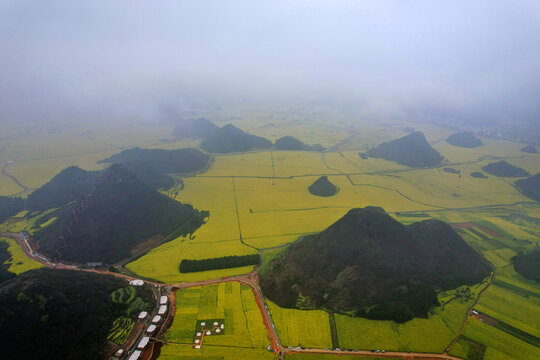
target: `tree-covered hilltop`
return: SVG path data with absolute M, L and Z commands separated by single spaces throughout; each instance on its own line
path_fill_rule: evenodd
M 40 252 L 51 258 L 80 262 L 100 262 L 111 263 L 130 256 L 131 248 L 155 235 L 167 236 L 187 224 L 191 224 L 184 232 L 191 232 L 202 223 L 202 215 L 191 206 L 180 203 L 152 189 L 143 183 L 132 173 L 119 164 L 114 164 L 97 176 L 90 190 L 84 196 L 53 212 L 48 216 L 57 218 L 53 223 L 35 233 Z M 200 219 L 193 222 L 193 218 Z
M 229 123 L 204 139 L 201 143 L 200 147 L 211 153 L 228 153 L 248 151 L 254 149 L 263 149 L 272 147 L 272 143 L 265 138 L 249 134 Z
M 538 153 L 538 151 L 534 145 L 530 144 L 522 148 L 521 149 L 520 151 L 527 153 Z
M 27 199 L 27 208 L 31 210 L 37 210 L 42 211 L 62 206 L 68 203 L 81 198 L 91 189 L 99 173 L 98 171 L 87 171 L 75 166 L 71 166 L 63 170 L 52 179 L 44 185 L 30 194 Z
M 512 261 L 515 271 L 526 278 L 540 283 L 540 249 L 535 249 L 527 253 L 520 253 L 512 258 Z
M 172 136 L 178 139 L 191 138 L 203 138 L 213 134 L 213 133 L 219 129 L 219 127 L 206 118 L 193 118 L 189 119 L 183 119 L 178 121 L 175 127 L 172 132 Z
M 540 201 L 540 173 L 537 174 L 528 178 L 519 180 L 515 182 L 516 187 L 525 195 L 537 201 Z
M 105 358 L 107 337 L 116 318 L 127 315 L 127 304 L 112 301 L 111 293 L 127 285 L 126 281 L 115 277 L 77 271 L 44 269 L 40 269 L 24 273 L 0 285 L 0 336 L 2 340 L 2 351 L 11 358 L 31 360 L 54 359 L 71 359 L 92 360 Z M 144 299 L 149 305 L 153 299 L 150 291 Z
M 113 155 L 99 162 L 107 163 L 130 164 L 139 164 L 156 171 L 169 174 L 174 173 L 189 173 L 199 171 L 206 167 L 210 158 L 208 154 L 206 154 L 195 148 L 185 148 L 172 150 L 156 149 L 149 149 L 133 148 Z
M 291 136 L 285 136 L 280 138 L 275 141 L 274 147 L 279 150 L 300 151 L 322 151 L 325 149 L 320 145 L 306 145 L 301 141 Z
M 416 131 L 404 137 L 381 144 L 377 147 L 369 150 L 366 154 L 372 157 L 385 159 L 394 162 L 416 168 L 429 167 L 439 165 L 444 158 L 434 149 L 430 145 L 422 132 Z
M 335 195 L 339 191 L 338 187 L 329 181 L 327 176 L 322 176 L 316 180 L 313 184 L 308 187 L 309 192 L 314 195 L 323 197 L 327 197 Z
M 516 166 L 509 164 L 507 161 L 503 160 L 502 161 L 491 163 L 481 168 L 487 173 L 501 177 L 524 177 L 529 176 L 528 172 Z
M 446 141 L 451 144 L 455 146 L 467 148 L 473 148 L 478 147 L 484 145 L 483 142 L 472 133 L 468 132 L 459 132 L 449 136 Z
M 490 274 L 489 263 L 475 251 L 446 223 L 436 220 L 427 220 L 406 226 L 398 222 L 379 208 L 368 207 L 350 210 L 346 215 L 321 233 L 306 237 L 292 245 L 269 263 L 261 280 L 261 287 L 268 298 L 283 307 L 323 309 L 359 317 L 404 322 L 416 317 L 426 317 L 431 309 L 438 304 L 437 291 L 478 283 Z

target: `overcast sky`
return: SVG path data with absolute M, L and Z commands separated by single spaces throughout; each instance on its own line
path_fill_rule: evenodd
M 473 118 L 540 121 L 540 0 L 502 1 L 415 1 L 411 0 L 329 1 L 203 1 L 49 1 L 0 0 L 0 121 L 23 119 L 46 120 L 53 117 L 89 120 L 94 117 L 149 116 L 162 105 L 182 106 L 186 99 L 232 101 L 271 99 L 280 101 L 328 98 L 356 103 L 384 116 L 404 111 L 453 114 Z

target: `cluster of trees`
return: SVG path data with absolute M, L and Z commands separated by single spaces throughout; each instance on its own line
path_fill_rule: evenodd
M 181 273 L 186 273 L 230 268 L 246 266 L 259 264 L 259 257 L 256 253 L 252 255 L 236 256 L 231 256 L 198 260 L 185 259 L 181 261 L 179 269 Z

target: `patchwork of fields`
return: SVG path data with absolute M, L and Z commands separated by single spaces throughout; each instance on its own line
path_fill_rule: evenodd
M 454 173 L 437 169 L 413 169 L 380 159 L 362 159 L 357 153 L 381 142 L 405 135 L 401 129 L 407 124 L 368 124 L 360 129 L 351 127 L 352 119 L 345 114 L 331 113 L 334 120 L 327 122 L 328 113 L 309 114 L 289 111 L 252 112 L 244 110 L 243 116 L 232 122 L 251 133 L 273 139 L 286 135 L 296 136 L 306 143 L 330 147 L 349 139 L 333 151 L 320 153 L 284 151 L 269 151 L 215 156 L 211 167 L 205 173 L 183 178 L 184 190 L 168 195 L 209 213 L 206 223 L 190 236 L 180 237 L 155 248 L 126 266 L 133 273 L 168 283 L 197 281 L 248 273 L 253 266 L 183 274 L 178 271 L 181 260 L 252 254 L 293 242 L 303 235 L 319 232 L 340 218 L 351 208 L 372 205 L 380 206 L 406 224 L 434 217 L 451 223 L 474 223 L 480 226 L 459 229 L 463 238 L 490 261 L 496 269 L 495 281 L 483 295 L 475 309 L 536 337 L 540 337 L 540 285 L 523 278 L 513 270 L 510 259 L 522 250 L 540 244 L 540 204 L 522 195 L 512 184 L 515 180 L 488 175 L 486 179 L 475 178 L 469 175 L 491 162 L 503 158 L 533 174 L 540 171 L 540 155 L 519 152 L 523 144 L 483 138 L 485 145 L 474 149 L 457 148 L 443 141 L 452 131 L 428 125 L 415 125 L 447 160 Z M 250 289 L 233 283 L 177 291 L 177 315 L 165 339 L 172 344 L 162 347 L 162 359 L 184 358 L 229 359 L 270 359 L 275 357 L 266 350 L 268 339 Z M 169 139 L 170 127 L 158 127 L 148 132 L 135 125 L 122 133 L 116 131 L 93 133 L 70 130 L 66 134 L 45 136 L 29 135 L 12 143 L 1 142 L 0 166 L 14 160 L 7 170 L 27 187 L 39 187 L 66 166 L 77 165 L 87 169 L 102 169 L 98 161 L 120 150 L 134 146 L 169 148 L 197 146 L 197 141 Z M 438 295 L 442 303 L 452 300 L 425 319 L 417 319 L 401 324 L 335 315 L 335 328 L 341 348 L 378 349 L 429 352 L 443 352 L 457 334 L 467 310 L 484 283 L 470 289 L 471 297 L 454 299 L 455 291 Z M 481 351 L 485 360 L 540 358 L 540 349 L 502 331 L 470 318 L 461 337 L 452 350 L 453 355 L 474 360 L 475 352 Z M 326 312 L 283 309 L 268 303 L 283 345 L 329 348 L 333 346 L 329 318 Z M 227 328 L 226 335 L 207 338 L 203 350 L 195 353 L 191 347 L 196 320 L 224 317 Z M 311 195 L 307 188 L 322 174 L 341 189 L 335 196 L 324 198 Z M 10 243 L 13 260 L 9 270 L 18 273 L 40 266 L 30 262 Z M 21 214 L 21 220 L 0 225 L 3 231 L 21 231 L 37 219 L 23 219 Z M 0 179 L 0 195 L 15 194 L 22 189 L 2 175 Z M 321 359 L 332 356 L 315 355 L 291 355 L 286 358 Z M 278 249 L 263 251 L 265 261 L 278 254 Z M 239 109 L 225 109 L 222 114 L 233 113 Z M 216 123 L 221 126 L 227 122 L 218 119 Z

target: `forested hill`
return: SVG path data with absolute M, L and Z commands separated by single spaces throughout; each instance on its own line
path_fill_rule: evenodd
M 201 144 L 201 147 L 205 150 L 212 153 L 224 153 L 243 152 L 255 149 L 263 149 L 272 147 L 272 143 L 265 138 L 249 134 L 234 126 L 235 125 L 228 124 L 218 130 L 204 139 Z
M 447 142 L 455 146 L 463 147 L 468 148 L 473 148 L 478 147 L 483 145 L 483 142 L 473 134 L 469 132 L 461 132 L 450 135 L 447 139 Z
M 318 235 L 308 236 L 288 248 L 280 255 L 269 263 L 261 280 L 261 287 L 268 298 L 284 308 L 319 308 L 374 319 L 386 319 L 404 322 L 416 317 L 426 317 L 430 309 L 437 304 L 437 290 L 455 288 L 465 284 L 471 285 L 479 282 L 490 274 L 490 268 L 486 260 L 471 248 L 466 243 L 448 224 L 437 220 L 428 220 L 405 226 L 394 219 L 379 208 L 368 207 L 350 210 L 345 216 Z
M 537 174 L 526 179 L 523 179 L 516 181 L 515 185 L 523 194 L 537 201 L 540 201 L 540 173 Z
M 367 154 L 372 157 L 385 159 L 390 161 L 394 161 L 401 164 L 416 168 L 429 167 L 439 165 L 444 158 L 434 149 L 430 145 L 422 132 L 416 131 L 404 137 L 381 144 L 377 147 L 369 150 Z
M 498 162 L 488 164 L 482 168 L 486 172 L 497 176 L 504 177 L 524 177 L 529 176 L 528 172 L 516 166 L 509 164 L 507 161 L 503 160 Z
M 138 164 L 162 173 L 189 173 L 201 170 L 207 166 L 209 159 L 209 155 L 204 153 L 197 149 L 193 148 L 185 148 L 173 150 L 155 149 L 150 149 L 132 148 L 134 149 L 125 150 L 99 162 L 125 164 Z
M 274 147 L 279 150 L 300 151 L 322 151 L 325 149 L 320 145 L 307 145 L 298 139 L 291 136 L 285 136 L 280 138 L 275 141 Z
M 179 139 L 188 138 L 203 138 L 208 136 L 212 134 L 219 129 L 219 127 L 206 118 L 196 118 L 194 119 L 186 119 L 180 120 L 172 132 L 172 136 Z
M 32 360 L 55 359 L 72 359 L 87 360 L 104 359 L 108 334 L 114 319 L 125 314 L 125 304 L 113 303 L 110 294 L 114 291 L 127 285 L 125 281 L 114 277 L 66 270 L 39 269 L 24 273 L 0 285 L 0 334 L 4 358 Z
M 30 194 L 27 200 L 27 208 L 41 211 L 59 207 L 74 200 L 81 198 L 91 189 L 99 173 L 98 171 L 88 171 L 72 166 L 63 170 L 52 179 L 44 185 Z
M 80 262 L 100 262 L 111 263 L 127 257 L 134 246 L 155 235 L 166 236 L 187 225 L 186 231 L 190 231 L 202 223 L 201 214 L 190 206 L 174 200 L 152 189 L 138 180 L 136 176 L 119 164 L 114 164 L 100 173 L 90 191 L 82 197 L 49 215 L 57 218 L 54 222 L 36 233 L 40 252 L 51 258 Z

